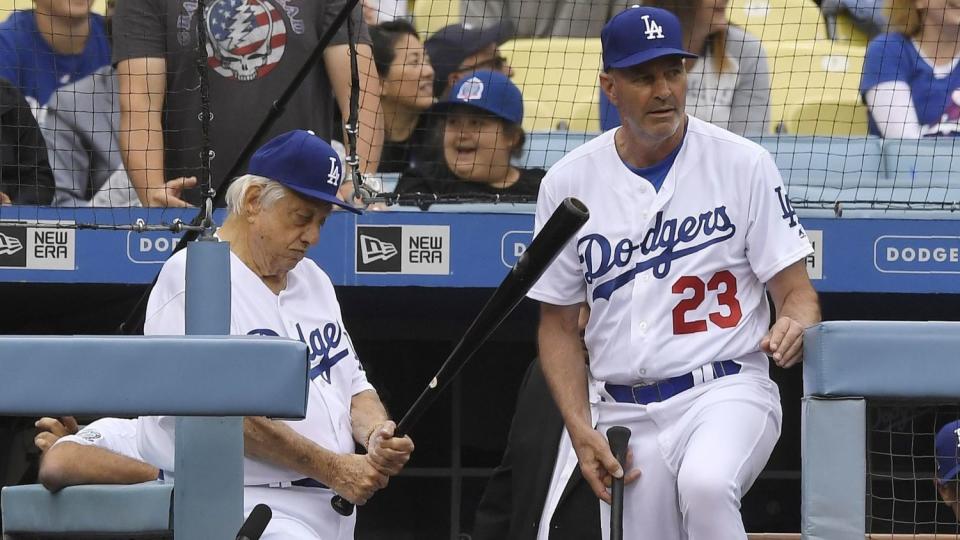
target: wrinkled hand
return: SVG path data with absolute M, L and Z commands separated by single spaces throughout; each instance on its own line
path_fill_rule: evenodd
M 623 478 L 625 484 L 633 483 L 642 473 L 636 469 L 630 469 L 626 474 L 611 451 L 607 440 L 601 433 L 595 430 L 591 430 L 573 441 L 574 448 L 579 460 L 582 475 L 598 498 L 609 504 L 613 503 L 608 489 L 611 485 L 614 478 Z M 632 462 L 632 452 L 628 452 L 627 459 L 627 468 Z
M 2 192 L 0 192 L 0 205 L 12 205 L 12 200 L 6 193 Z
M 151 188 L 147 190 L 146 200 L 141 201 L 144 206 L 149 207 L 192 207 L 192 205 L 181 199 L 182 194 L 185 189 L 196 187 L 198 182 L 196 177 L 182 177 L 166 181 L 163 189 Z
M 343 498 L 356 505 L 363 505 L 372 497 L 375 492 L 387 486 L 389 477 L 379 472 L 368 455 L 350 454 L 339 455 L 333 484 L 330 487 Z
M 67 416 L 59 418 L 44 417 L 35 422 L 35 426 L 37 433 L 34 440 L 35 445 L 43 452 L 48 451 L 58 439 L 64 436 L 78 433 L 79 427 L 74 417 Z
M 368 455 L 379 472 L 388 476 L 394 476 L 398 474 L 409 460 L 415 446 L 409 436 L 400 437 L 393 437 L 397 426 L 393 421 L 387 421 L 374 429 L 368 441 L 367 449 Z
M 761 350 L 772 357 L 776 365 L 782 368 L 788 368 L 802 361 L 804 326 L 798 322 L 788 317 L 780 317 L 760 342 Z

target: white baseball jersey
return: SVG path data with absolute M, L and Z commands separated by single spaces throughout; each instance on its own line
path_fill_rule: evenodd
M 107 417 L 99 419 L 81 429 L 75 434 L 62 437 L 57 440 L 53 446 L 66 442 L 70 442 L 86 446 L 95 446 L 136 460 L 143 461 L 138 449 L 137 440 L 137 429 L 138 419 L 131 419 L 111 418 Z
M 767 361 L 758 346 L 770 323 L 764 284 L 781 270 L 813 252 L 806 235 L 786 197 L 781 177 L 770 154 L 759 145 L 688 115 L 688 128 L 679 152 L 658 193 L 651 184 L 628 169 L 617 153 L 612 129 L 571 152 L 552 167 L 540 185 L 535 226 L 538 232 L 564 198 L 572 196 L 584 202 L 591 213 L 588 221 L 529 292 L 530 298 L 556 305 L 570 305 L 586 301 L 592 309 L 584 340 L 589 350 L 591 373 L 595 379 L 623 385 L 683 375 L 712 361 L 735 359 L 749 370 L 767 370 Z
M 231 252 L 231 335 L 279 336 L 297 339 L 307 344 L 310 362 L 310 383 L 305 420 L 285 422 L 295 431 L 326 449 L 339 453 L 351 453 L 355 451 L 350 416 L 351 399 L 354 395 L 373 388 L 368 382 L 343 324 L 339 305 L 330 279 L 312 260 L 304 259 L 287 275 L 287 287 L 278 295 L 273 293 L 252 270 Z M 144 331 L 145 335 L 183 335 L 185 331 L 185 273 L 186 253 L 185 249 L 171 257 L 163 267 L 148 302 Z M 146 461 L 156 464 L 165 471 L 172 471 L 174 466 L 174 417 L 141 417 L 139 448 Z M 244 464 L 245 485 L 257 485 L 298 480 L 303 474 L 247 457 Z

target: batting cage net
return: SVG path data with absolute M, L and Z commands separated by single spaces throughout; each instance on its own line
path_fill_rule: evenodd
M 630 3 L 602 1 L 360 0 L 347 26 L 344 1 L 268 0 L 1 0 L 0 63 L 3 124 L 0 220 L 40 220 L 40 215 L 22 205 L 106 208 L 198 206 L 203 198 L 224 191 L 230 179 L 244 173 L 250 152 L 274 135 L 295 128 L 309 129 L 337 144 L 345 161 L 342 170 L 322 171 L 347 178 L 341 194 L 363 205 L 374 203 L 414 209 L 444 202 L 532 202 L 545 171 L 568 151 L 621 122 L 621 112 L 601 87 L 603 25 Z M 954 136 L 960 131 L 960 80 L 956 75 L 956 40 L 945 36 L 957 8 L 948 4 L 921 9 L 904 0 L 648 0 L 648 4 L 672 11 L 679 19 L 683 47 L 700 55 L 686 62 L 686 112 L 765 145 L 779 165 L 794 207 L 840 213 L 849 209 L 956 211 L 960 200 L 960 170 Z M 59 226 L 137 227 L 137 211 L 72 216 L 42 215 Z M 652 21 L 636 31 L 650 39 L 666 39 L 663 26 Z M 170 227 L 184 212 L 172 212 L 158 221 Z
M 905 536 L 938 534 L 940 538 L 954 538 L 960 531 L 957 518 L 947 503 L 953 502 L 949 494 L 945 497 L 938 492 L 937 477 L 949 474 L 947 470 L 938 470 L 937 457 L 941 456 L 945 462 L 957 462 L 956 435 L 951 432 L 954 441 L 953 448 L 938 450 L 937 432 L 960 418 L 960 407 L 956 404 L 870 401 L 868 409 L 867 468 L 867 530 L 873 534 L 892 533 Z M 956 493 L 956 478 L 949 482 L 952 493 Z

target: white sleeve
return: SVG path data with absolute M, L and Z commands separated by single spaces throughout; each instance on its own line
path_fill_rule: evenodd
M 577 246 L 577 236 L 575 235 L 562 250 L 527 294 L 528 298 L 555 305 L 574 305 L 586 301 L 586 287 L 581 270 Z M 535 218 L 535 236 L 540 233 L 546 223 L 563 200 L 562 196 L 554 193 L 555 183 L 549 181 L 549 172 L 540 187 Z
M 771 155 L 765 149 L 760 156 L 750 179 L 749 219 L 746 234 L 746 255 L 753 271 L 760 281 L 765 283 L 786 267 L 814 252 L 797 216 L 790 203 L 779 172 Z
M 150 294 L 145 316 L 144 329 L 144 335 L 185 335 L 185 258 L 170 259 L 161 270 L 156 283 Z
M 55 442 L 53 446 L 67 442 L 88 446 L 95 446 L 136 460 L 143 461 L 137 447 L 137 434 L 136 427 L 138 419 L 102 418 L 92 423 L 80 430 L 75 434 L 62 437 Z
M 916 110 L 913 103 L 909 84 L 903 81 L 890 81 L 880 83 L 867 91 L 864 96 L 869 111 L 882 136 L 886 138 L 903 138 L 910 139 L 921 138 L 922 134 Z

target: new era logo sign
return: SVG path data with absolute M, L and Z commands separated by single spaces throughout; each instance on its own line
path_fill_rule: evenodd
M 358 274 L 397 274 L 448 275 L 450 271 L 450 226 L 422 225 L 357 225 L 356 234 L 356 270 Z
M 363 264 L 368 264 L 378 261 L 385 261 L 394 257 L 398 254 L 398 250 L 396 246 L 390 243 L 381 240 L 372 236 L 361 234 L 359 237 L 361 257 Z
M 0 255 L 12 255 L 22 250 L 23 248 L 23 243 L 15 237 L 0 233 Z
M 650 19 L 650 15 L 643 15 L 641 18 L 643 19 L 645 26 L 645 35 L 648 40 L 659 39 L 664 39 L 663 28 L 654 20 Z

